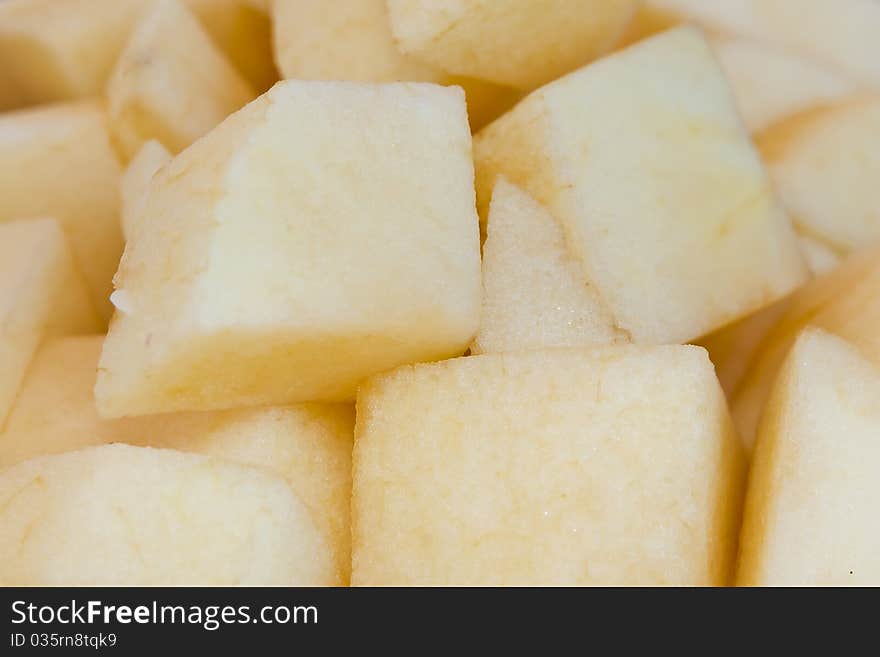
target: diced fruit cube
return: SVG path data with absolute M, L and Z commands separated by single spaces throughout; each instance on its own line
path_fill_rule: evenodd
M 137 154 L 129 163 L 123 174 L 121 181 L 121 217 L 123 234 L 127 240 L 134 229 L 134 222 L 146 197 L 148 189 L 153 177 L 157 171 L 171 161 L 172 156 L 162 144 L 155 140 L 150 140 L 145 142 Z
M 586 350 L 564 349 L 486 355 L 405 367 L 371 380 L 359 390 L 354 462 L 352 583 L 358 585 L 649 585 L 724 585 L 732 574 L 742 485 L 743 459 L 720 388 L 704 349 L 682 346 L 647 347 L 607 346 Z
M 117 420 L 101 420 L 97 414 L 93 392 L 103 336 L 51 339 L 40 349 L 26 377 L 4 432 L 0 433 L 0 470 L 27 459 L 113 443 L 125 443 L 138 446 L 168 448 L 220 458 L 267 469 L 283 477 L 309 510 L 334 554 L 339 583 L 347 583 L 350 569 L 350 526 L 351 458 L 354 416 L 351 405 L 329 404 L 305 404 L 199 413 L 176 413 Z
M 880 500 L 880 371 L 849 343 L 822 331 L 808 330 L 803 332 L 789 355 L 767 407 L 754 454 L 741 541 L 738 583 L 742 585 L 782 586 L 880 586 L 880 523 L 877 512 Z
M 155 138 L 173 153 L 180 152 L 254 97 L 254 93 L 214 44 L 193 15 L 177 0 L 157 0 L 151 10 L 145 14 L 122 53 L 108 84 L 108 107 L 112 132 L 119 148 L 127 159 L 133 157 L 147 140 Z
M 450 75 L 439 69 L 400 52 L 392 35 L 385 0 L 350 0 L 329 12 L 325 0 L 276 0 L 273 4 L 273 36 L 276 62 L 284 78 L 320 80 L 345 80 L 371 82 L 417 81 L 460 85 L 465 89 L 471 126 L 478 129 L 510 108 L 521 95 L 516 90 L 475 79 Z
M 526 90 L 530 90 L 575 69 L 611 49 L 635 13 L 640 0 L 515 0 L 504 2 L 486 2 L 482 0 L 388 0 L 392 29 L 401 49 L 447 71 Z
M 750 132 L 757 134 L 788 117 L 840 100 L 856 92 L 860 86 L 838 72 L 774 46 L 736 37 L 714 37 L 711 43 L 737 100 L 737 105 Z
M 367 376 L 407 362 L 441 359 L 463 353 L 478 329 L 481 301 L 478 220 L 475 210 L 470 136 L 462 91 L 428 84 L 369 85 L 356 83 L 285 81 L 232 117 L 156 173 L 141 213 L 150 220 L 150 231 L 135 230 L 117 274 L 114 298 L 118 310 L 105 343 L 96 390 L 99 409 L 106 418 L 181 410 L 204 410 L 311 400 L 340 401 L 353 399 L 357 385 Z
M 55 217 L 66 232 L 77 265 L 89 286 L 96 310 L 106 319 L 110 314 L 111 281 L 123 248 L 119 216 L 119 182 L 121 170 L 108 137 L 105 113 L 98 103 L 78 102 L 30 109 L 0 115 L 0 222 L 25 218 Z
M 758 144 L 780 196 L 794 222 L 841 252 L 846 253 L 880 242 L 880 110 L 880 95 L 851 98 L 836 105 L 797 116 L 765 134 Z
M 792 227 L 777 201 L 767 175 L 735 109 L 732 95 L 708 44 L 696 28 L 685 27 L 669 31 L 584 68 L 531 94 L 514 109 L 481 131 L 475 140 L 478 192 L 484 208 L 499 173 L 532 194 L 562 223 L 572 253 L 581 260 L 587 277 L 614 316 L 615 324 L 642 343 L 686 342 L 706 334 L 774 302 L 802 283 L 808 276 Z
M 0 3 L 0 73 L 3 82 L 0 86 L 0 106 L 19 106 L 85 97 L 102 93 L 105 83 L 137 17 L 146 5 L 146 0 L 5 0 Z
M 400 52 L 395 44 L 391 29 L 385 0 L 350 0 L 329 12 L 325 0 L 275 0 L 272 5 L 274 50 L 278 69 L 285 78 L 324 80 L 342 79 L 369 82 L 418 81 L 440 83 L 444 76 L 443 71 Z
M 876 87 L 880 86 L 880 42 L 876 39 L 880 29 L 880 2 L 873 0 L 745 0 L 647 0 L 654 10 L 681 20 L 693 21 L 714 31 L 745 36 L 757 40 L 776 44 L 792 52 L 799 52 L 818 62 L 823 62 L 859 81 Z
M 488 220 L 488 234 L 483 250 L 483 311 L 480 329 L 472 349 L 472 353 L 488 353 L 561 346 L 579 346 L 625 341 L 627 337 L 616 329 L 611 315 L 596 292 L 587 282 L 580 262 L 569 253 L 561 228 L 553 216 L 526 193 L 502 178 L 495 185 Z
M 308 510 L 283 479 L 265 470 L 175 451 L 112 445 L 30 460 L 0 472 L 0 584 L 7 586 L 270 585 L 309 586 L 334 584 L 334 565 L 324 537 L 312 520 Z
M 278 73 L 274 65 L 272 49 L 272 27 L 266 0 L 262 1 L 263 7 L 255 0 L 185 0 L 187 6 L 198 18 L 216 44 L 256 92 L 261 93 L 269 89 L 278 79 Z
M 84 282 L 75 265 L 65 236 L 55 219 L 32 219 L 0 223 L 0 428 L 2 428 L 17 394 L 25 373 L 40 342 L 45 336 L 84 333 L 99 330 L 100 323 Z
M 807 326 L 821 328 L 849 341 L 864 352 L 865 356 L 880 365 L 880 249 L 874 248 L 854 255 L 830 273 L 813 281 L 795 293 L 788 302 L 785 314 L 764 340 L 732 400 L 732 412 L 741 436 L 749 449 L 753 444 L 759 420 L 778 372 L 798 334 Z

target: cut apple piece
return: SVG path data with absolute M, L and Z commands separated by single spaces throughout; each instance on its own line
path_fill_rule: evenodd
M 741 114 L 751 133 L 758 134 L 790 116 L 838 101 L 858 91 L 860 86 L 835 70 L 822 67 L 809 59 L 770 45 L 739 38 L 725 37 L 713 37 L 711 43 L 732 88 Z
M 722 585 L 728 582 L 733 567 L 744 463 L 723 396 L 704 349 L 682 346 L 652 347 L 606 346 L 586 350 L 562 349 L 476 356 L 438 363 L 408 366 L 370 380 L 359 391 L 354 463 L 352 583 L 358 585 Z
M 715 332 L 699 340 L 698 344 L 706 348 L 714 365 L 723 389 L 730 398 L 734 396 L 768 334 L 773 330 L 787 312 L 791 298 L 785 298 L 772 305 Z M 841 262 L 841 257 L 826 245 L 818 240 L 802 233 L 798 233 L 798 241 L 810 269 L 814 276 L 821 276 L 837 268 Z
M 479 325 L 481 293 L 478 219 L 475 211 L 471 142 L 462 90 L 415 83 L 376 85 L 340 82 L 285 81 L 226 121 L 156 173 L 140 214 L 150 220 L 150 231 L 135 230 L 117 274 L 114 301 L 118 310 L 104 347 L 96 390 L 99 409 L 105 417 L 296 402 L 352 400 L 361 379 L 406 362 L 443 359 L 466 351 Z
M 127 160 L 132 158 L 146 141 L 156 138 L 172 153 L 180 152 L 254 97 L 254 93 L 214 44 L 193 15 L 177 0 L 157 0 L 152 9 L 144 16 L 121 55 L 108 85 L 107 95 L 111 129 L 118 145 Z
M 65 235 L 54 219 L 32 219 L 0 223 L 0 428 L 1 430 L 17 394 L 25 373 L 40 342 L 46 336 L 94 332 L 99 329 L 101 323 L 96 314 L 87 288 L 75 266 Z
M 350 569 L 350 528 L 351 458 L 354 414 L 351 405 L 327 404 L 303 404 L 292 406 L 254 408 L 219 412 L 166 414 L 119 420 L 101 420 L 97 414 L 93 392 L 103 336 L 50 339 L 39 351 L 28 373 L 4 432 L 0 433 L 0 470 L 27 459 L 113 443 L 125 443 L 139 446 L 167 448 L 221 458 L 268 469 L 283 477 L 309 510 L 316 524 L 327 536 L 335 557 L 339 583 L 347 583 Z
M 334 565 L 326 541 L 310 517 L 309 511 L 280 477 L 262 470 L 206 457 L 165 450 L 112 445 L 26 461 L 0 473 L 0 586 L 104 586 L 249 585 L 312 586 L 334 584 Z
M 274 64 L 272 50 L 272 27 L 267 6 L 260 7 L 254 0 L 184 0 L 187 6 L 198 18 L 212 39 L 249 85 L 259 93 L 266 91 L 278 80 L 278 73 Z
M 511 107 L 522 94 L 513 89 L 462 76 L 452 76 L 435 67 L 399 52 L 392 34 L 385 0 L 348 0 L 344 5 L 328 10 L 325 0 L 276 0 L 273 5 L 275 59 L 284 78 L 319 80 L 346 80 L 368 82 L 420 81 L 447 85 L 456 84 L 465 89 L 471 126 L 475 131 Z
M 880 105 L 880 95 L 853 98 L 833 106 L 797 116 L 764 134 L 758 144 L 782 200 L 796 224 L 844 254 L 880 242 Z
M 729 88 L 707 42 L 696 28 L 684 27 L 661 34 L 575 72 L 531 94 L 514 109 L 481 131 L 475 141 L 479 203 L 484 210 L 498 174 L 503 174 L 542 203 L 562 223 L 571 253 L 580 260 L 588 279 L 612 313 L 616 325 L 642 343 L 688 342 L 767 306 L 796 288 L 808 275 L 792 226 L 776 199 L 767 174 L 739 118 Z
M 831 66 L 857 81 L 880 88 L 880 43 L 877 38 L 880 28 L 880 2 L 873 0 L 744 0 L 648 0 L 655 10 L 676 16 L 680 20 L 693 21 L 706 28 L 725 33 L 744 36 L 774 44 Z
M 328 10 L 326 0 L 275 0 L 272 5 L 274 50 L 278 69 L 285 78 L 324 80 L 332 79 L 372 82 L 417 81 L 441 83 L 445 74 L 441 70 L 401 53 L 396 46 L 391 32 L 385 0 L 348 0 L 345 5 Z
M 19 106 L 45 103 L 97 95 L 103 92 L 105 83 L 138 15 L 147 4 L 145 0 L 5 0 L 0 3 L 0 73 L 3 83 L 0 87 L 0 106 Z
M 853 255 L 831 272 L 814 280 L 793 295 L 782 318 L 764 340 L 732 400 L 732 412 L 740 434 L 748 448 L 752 447 L 760 418 L 778 372 L 798 334 L 807 326 L 821 328 L 847 340 L 863 351 L 866 357 L 880 365 L 880 249 L 874 248 Z
M 880 370 L 849 343 L 822 331 L 808 330 L 800 335 L 783 368 L 766 409 L 753 461 L 741 540 L 738 583 L 742 585 L 775 586 L 880 586 L 880 523 L 877 512 L 880 502 Z
M 831 66 L 816 61 L 807 53 L 793 52 L 776 44 L 713 30 L 713 25 L 703 24 L 703 28 L 709 33 L 710 42 L 735 95 L 738 108 L 750 132 L 756 134 L 793 115 L 840 100 L 858 91 L 864 85 Z M 629 45 L 686 22 L 687 17 L 655 6 L 648 2 L 638 12 L 620 46 Z
M 129 163 L 121 179 L 121 217 L 123 234 L 127 240 L 134 229 L 134 222 L 146 197 L 150 182 L 157 171 L 171 161 L 172 156 L 162 144 L 155 140 L 150 140 L 145 142 L 137 154 Z
M 517 0 L 499 3 L 480 0 L 388 0 L 392 29 L 401 50 L 426 61 L 446 71 L 525 90 L 531 90 L 571 71 L 610 50 L 620 37 L 639 5 L 639 0 Z
M 489 214 L 488 234 L 483 251 L 483 311 L 480 329 L 472 349 L 472 353 L 490 353 L 547 347 L 578 346 L 626 341 L 627 337 L 615 328 L 612 317 L 594 289 L 587 283 L 580 262 L 569 254 L 561 228 L 551 214 L 527 194 L 501 178 L 495 186 Z
M 50 217 L 57 219 L 67 234 L 77 266 L 87 281 L 95 307 L 105 320 L 110 314 L 111 281 L 123 248 L 119 214 L 119 183 L 121 170 L 108 136 L 105 113 L 98 103 L 78 102 L 30 109 L 0 115 L 0 222 L 25 218 Z

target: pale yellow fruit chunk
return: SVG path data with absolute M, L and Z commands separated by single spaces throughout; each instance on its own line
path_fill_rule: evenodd
M 137 219 L 116 279 L 116 315 L 104 347 L 96 390 L 99 409 L 107 418 L 179 410 L 203 410 L 315 400 L 338 401 L 353 400 L 358 383 L 367 376 L 407 362 L 441 359 L 463 353 L 478 330 L 481 300 L 478 219 L 475 210 L 470 136 L 462 90 L 427 84 L 370 85 L 357 83 L 284 81 L 179 155 L 155 175 L 141 213 L 149 226 Z
M 264 92 L 278 80 L 278 73 L 274 65 L 272 49 L 272 26 L 269 15 L 269 9 L 265 0 L 261 3 L 256 0 L 185 0 L 186 5 L 199 19 L 213 40 L 239 72 L 258 93 Z
M 280 73 L 286 78 L 321 80 L 347 80 L 369 82 L 417 81 L 460 85 L 465 89 L 472 128 L 478 129 L 510 108 L 521 95 L 516 90 L 473 79 L 450 75 L 435 67 L 400 52 L 392 34 L 385 0 L 349 0 L 331 8 L 325 0 L 278 0 L 273 3 L 273 34 L 275 57 Z
M 442 71 L 400 52 L 396 46 L 391 32 L 385 0 L 348 0 L 331 9 L 325 0 L 276 0 L 272 4 L 274 52 L 279 71 L 286 78 L 326 80 L 341 79 L 369 82 L 416 81 L 440 83 L 445 75 Z
M 511 111 L 481 131 L 474 141 L 480 207 L 485 207 L 497 176 L 502 173 L 541 202 L 562 223 L 571 252 L 581 261 L 588 279 L 614 316 L 615 323 L 640 343 L 688 342 L 774 302 L 802 283 L 808 275 L 791 225 L 775 197 L 769 178 L 738 116 L 730 90 L 708 44 L 697 28 L 674 29 L 592 64 L 531 94 Z
M 25 373 L 40 342 L 46 336 L 93 332 L 99 329 L 100 323 L 84 282 L 75 266 L 65 235 L 54 219 L 32 219 L 0 223 L 0 430 L 4 424 Z
M 654 347 L 608 346 L 586 350 L 562 349 L 476 356 L 439 363 L 404 367 L 371 380 L 359 390 L 354 464 L 352 584 L 360 585 L 723 585 L 732 574 L 742 488 L 743 461 L 722 393 L 704 349 L 681 346 Z
M 880 96 L 850 98 L 836 105 L 798 116 L 765 134 L 758 143 L 780 196 L 794 222 L 845 254 L 880 241 L 880 105 Z
M 789 117 L 842 99 L 854 93 L 864 86 L 861 82 L 822 61 L 817 61 L 808 53 L 793 51 L 774 43 L 724 32 L 711 24 L 702 24 L 703 28 L 709 33 L 710 42 L 735 96 L 737 106 L 747 127 L 752 134 L 758 134 Z M 686 22 L 689 17 L 655 6 L 648 1 L 638 12 L 619 47 L 626 46 Z
M 93 391 L 103 336 L 51 339 L 40 349 L 28 373 L 4 432 L 0 433 L 0 470 L 27 459 L 112 443 L 167 448 L 221 458 L 270 470 L 283 477 L 309 510 L 317 526 L 326 534 L 336 562 L 339 583 L 347 583 L 350 569 L 350 527 L 351 459 L 354 416 L 351 405 L 327 404 L 303 404 L 281 407 L 265 407 L 207 413 L 176 413 L 117 420 L 102 420 L 96 413 Z
M 740 551 L 738 583 L 742 585 L 782 586 L 880 586 L 880 520 L 876 511 L 880 505 L 880 371 L 850 344 L 823 331 L 807 330 L 797 340 L 777 381 L 766 411 L 752 464 Z
M 158 0 L 136 28 L 118 61 L 107 88 L 110 124 L 116 142 L 126 159 L 132 158 L 147 140 L 156 139 L 172 153 L 180 152 L 254 97 L 254 93 L 214 44 L 193 15 L 177 0 Z
M 30 460 L 0 472 L 0 586 L 25 586 L 262 585 L 311 586 L 334 584 L 334 564 L 325 539 L 312 520 L 306 507 L 280 477 L 259 469 L 175 451 L 112 445 Z
M 648 0 L 653 8 L 676 16 L 681 20 L 690 20 L 715 31 L 740 35 L 778 45 L 790 51 L 800 53 L 818 62 L 823 62 L 860 82 L 880 88 L 880 44 L 876 37 L 880 30 L 880 3 L 873 0 Z
M 732 412 L 741 436 L 749 449 L 753 445 L 758 423 L 778 372 L 798 334 L 807 326 L 821 328 L 847 340 L 863 351 L 866 357 L 880 365 L 880 250 L 874 248 L 853 255 L 829 273 L 810 282 L 791 297 L 784 315 L 763 342 L 732 400 Z
M 595 291 L 587 282 L 579 261 L 569 254 L 560 225 L 552 215 L 527 194 L 501 178 L 494 189 L 488 224 L 488 234 L 483 250 L 483 311 L 480 329 L 471 353 L 488 353 L 548 347 L 579 346 L 625 341 L 627 337 L 614 327 L 612 318 Z
M 51 102 L 101 94 L 106 81 L 138 15 L 148 3 L 144 0 L 5 0 L 0 4 L 0 106 L 10 107 Z
M 841 255 L 824 242 L 809 235 L 799 232 L 798 237 L 802 252 L 812 273 L 817 276 L 822 275 L 831 271 L 839 265 L 841 261 Z
M 859 85 L 837 71 L 818 64 L 806 57 L 793 54 L 775 46 L 740 38 L 719 36 L 710 40 L 736 98 L 737 105 L 749 131 L 756 134 L 793 115 L 840 100 L 858 91 Z
M 109 298 L 113 273 L 117 266 L 123 245 L 119 216 L 119 183 L 121 172 L 108 136 L 105 113 L 100 105 L 89 101 L 29 109 L 0 115 L 0 222 L 25 218 L 50 217 L 57 219 L 67 234 L 77 266 L 88 283 L 95 307 L 106 320 L 110 314 Z
M 715 367 L 720 382 L 726 394 L 732 398 L 737 392 L 764 340 L 777 325 L 789 309 L 790 296 L 717 331 L 699 340 L 698 344 L 706 348 Z M 821 276 L 837 268 L 841 262 L 841 256 L 824 243 L 806 234 L 798 232 L 798 242 L 810 269 L 814 276 Z
M 573 70 L 608 51 L 622 34 L 638 7 L 640 0 L 515 0 L 504 2 L 485 0 L 388 0 L 392 29 L 400 49 L 447 71 L 525 90 L 533 89 Z
M 164 146 L 156 140 L 150 140 L 145 142 L 136 155 L 128 164 L 121 179 L 121 217 L 123 234 L 127 238 L 132 232 L 134 223 L 147 194 L 152 179 L 156 172 L 172 160 L 172 156 Z

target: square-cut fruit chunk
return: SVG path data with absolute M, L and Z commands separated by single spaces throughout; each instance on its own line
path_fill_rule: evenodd
M 880 3 L 875 0 L 709 0 L 647 0 L 650 7 L 670 18 L 695 22 L 708 29 L 729 34 L 735 34 L 778 45 L 791 52 L 801 53 L 813 61 L 822 62 L 858 81 L 876 87 L 880 86 L 880 44 L 876 37 L 880 29 Z
M 781 198 L 795 224 L 840 252 L 847 253 L 880 242 L 880 98 L 879 94 L 852 97 L 833 105 L 795 116 L 765 133 L 757 142 Z
M 750 132 L 757 134 L 788 117 L 841 99 L 856 92 L 860 85 L 838 71 L 779 47 L 742 38 L 723 36 L 711 38 L 711 43 L 735 95 L 738 107 Z
M 401 52 L 396 45 L 391 29 L 385 0 L 348 0 L 329 9 L 325 0 L 277 0 L 272 4 L 273 20 L 273 39 L 276 62 L 283 78 L 322 80 L 345 80 L 371 82 L 416 81 L 460 85 L 465 89 L 471 126 L 476 130 L 509 109 L 521 95 L 516 89 L 462 76 L 453 76 L 434 66 Z
M 285 81 L 236 114 L 157 172 L 141 210 L 150 230 L 135 229 L 117 274 L 114 298 L 118 311 L 105 343 L 96 390 L 99 408 L 106 417 L 183 410 L 202 410 L 314 400 L 352 400 L 359 381 L 372 374 L 415 360 L 438 360 L 464 352 L 478 328 L 481 300 L 478 222 L 475 207 L 469 130 L 462 90 L 427 84 L 387 84 Z
M 216 459 L 169 450 L 110 445 L 25 461 L 0 473 L 0 586 L 266 585 L 309 586 L 334 584 L 334 564 L 325 539 L 303 503 L 282 478 L 265 470 Z
M 136 155 L 128 164 L 122 176 L 120 189 L 121 199 L 121 220 L 123 233 L 126 238 L 132 233 L 135 220 L 139 213 L 153 177 L 157 171 L 171 161 L 172 156 L 162 144 L 155 140 L 146 141 Z
M 411 81 L 440 82 L 444 74 L 441 70 L 401 52 L 397 47 L 392 34 L 385 0 L 349 0 L 329 11 L 325 0 L 277 0 L 272 3 L 274 52 L 279 71 L 286 78 L 329 80 L 336 79 L 371 82 Z
M 196 15 L 212 39 L 244 78 L 259 93 L 264 92 L 278 80 L 278 74 L 273 60 L 272 45 L 272 25 L 269 14 L 268 0 L 263 0 L 262 6 L 253 0 L 184 0 L 189 9 Z
M 880 477 L 880 371 L 851 344 L 822 330 L 805 330 L 792 349 L 768 403 L 754 454 L 741 541 L 738 583 L 743 585 L 820 586 L 880 586 Z
M 666 32 L 577 71 L 531 94 L 514 109 L 481 131 L 474 142 L 481 207 L 487 203 L 497 176 L 502 173 L 545 205 L 563 225 L 572 253 L 580 259 L 588 278 L 615 317 L 615 323 L 637 341 L 647 343 L 688 342 L 773 302 L 804 281 L 808 274 L 790 222 L 782 210 L 760 160 L 738 116 L 730 90 L 708 45 L 698 29 L 686 27 Z
M 880 246 L 853 255 L 834 270 L 814 280 L 796 292 L 786 303 L 785 312 L 762 342 L 731 400 L 731 410 L 741 436 L 750 449 L 753 444 L 761 415 L 779 370 L 798 334 L 808 325 L 820 328 L 847 340 L 860 349 L 866 357 L 880 365 Z
M 582 65 L 610 49 L 622 34 L 639 4 L 639 0 L 509 0 L 505 2 L 491 2 L 484 0 L 388 0 L 393 32 L 401 49 L 448 71 L 528 90 L 550 81 Z
M 212 41 L 199 22 L 179 0 L 157 0 L 153 7 L 143 16 L 118 60 L 107 87 L 108 109 L 113 136 L 126 159 L 132 158 L 146 140 L 156 139 L 172 152 L 179 152 L 253 98 L 254 93 Z
M 169 448 L 226 459 L 271 470 L 284 478 L 308 508 L 317 526 L 326 534 L 338 571 L 337 582 L 347 584 L 350 570 L 350 528 L 351 458 L 354 416 L 352 405 L 309 403 L 279 407 L 260 407 L 227 411 L 164 414 L 107 421 L 97 415 L 93 392 L 103 336 L 57 338 L 46 342 L 34 358 L 6 426 L 0 437 L 0 470 L 30 458 L 66 452 L 110 443 L 125 443 L 139 446 Z
M 138 15 L 149 2 L 145 0 L 3 0 L 0 4 L 0 73 L 3 83 L 0 87 L 0 106 L 37 104 L 97 95 L 103 92 L 105 83 Z
M 704 349 L 686 346 L 639 347 L 624 345 L 483 355 L 401 368 L 370 380 L 359 391 L 354 462 L 352 583 L 358 585 L 724 585 L 732 574 L 744 464 L 722 393 Z
M 41 340 L 46 336 L 93 332 L 99 329 L 100 322 L 84 282 L 74 263 L 65 235 L 54 219 L 32 219 L 0 223 L 0 427 L 1 429 L 18 391 L 25 372 Z
M 119 216 L 119 184 L 121 169 L 110 142 L 104 110 L 95 101 L 60 104 L 0 114 L 0 222 L 35 217 L 52 217 L 57 219 L 67 234 L 76 263 L 88 283 L 96 309 L 106 319 L 110 314 L 111 281 L 123 248 Z
M 480 329 L 472 349 L 472 353 L 488 353 L 548 347 L 577 346 L 625 341 L 628 337 L 614 326 L 612 316 L 586 278 L 580 262 L 570 254 L 560 226 L 552 215 L 525 192 L 500 178 L 494 189 L 488 220 L 488 234 L 483 250 L 483 310 Z

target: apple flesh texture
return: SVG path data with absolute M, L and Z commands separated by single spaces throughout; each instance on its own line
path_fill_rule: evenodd
M 822 330 L 810 329 L 801 333 L 779 376 L 766 409 L 752 464 L 740 550 L 737 584 L 767 586 L 877 586 L 880 582 L 880 523 L 877 516 L 880 494 L 877 474 L 880 461 L 880 371 L 851 344 Z
M 353 522 L 353 585 L 724 585 L 731 579 L 745 464 L 716 377 L 704 350 L 691 346 L 639 347 L 626 345 L 482 355 L 431 364 L 407 366 L 368 381 L 359 391 L 354 463 Z

